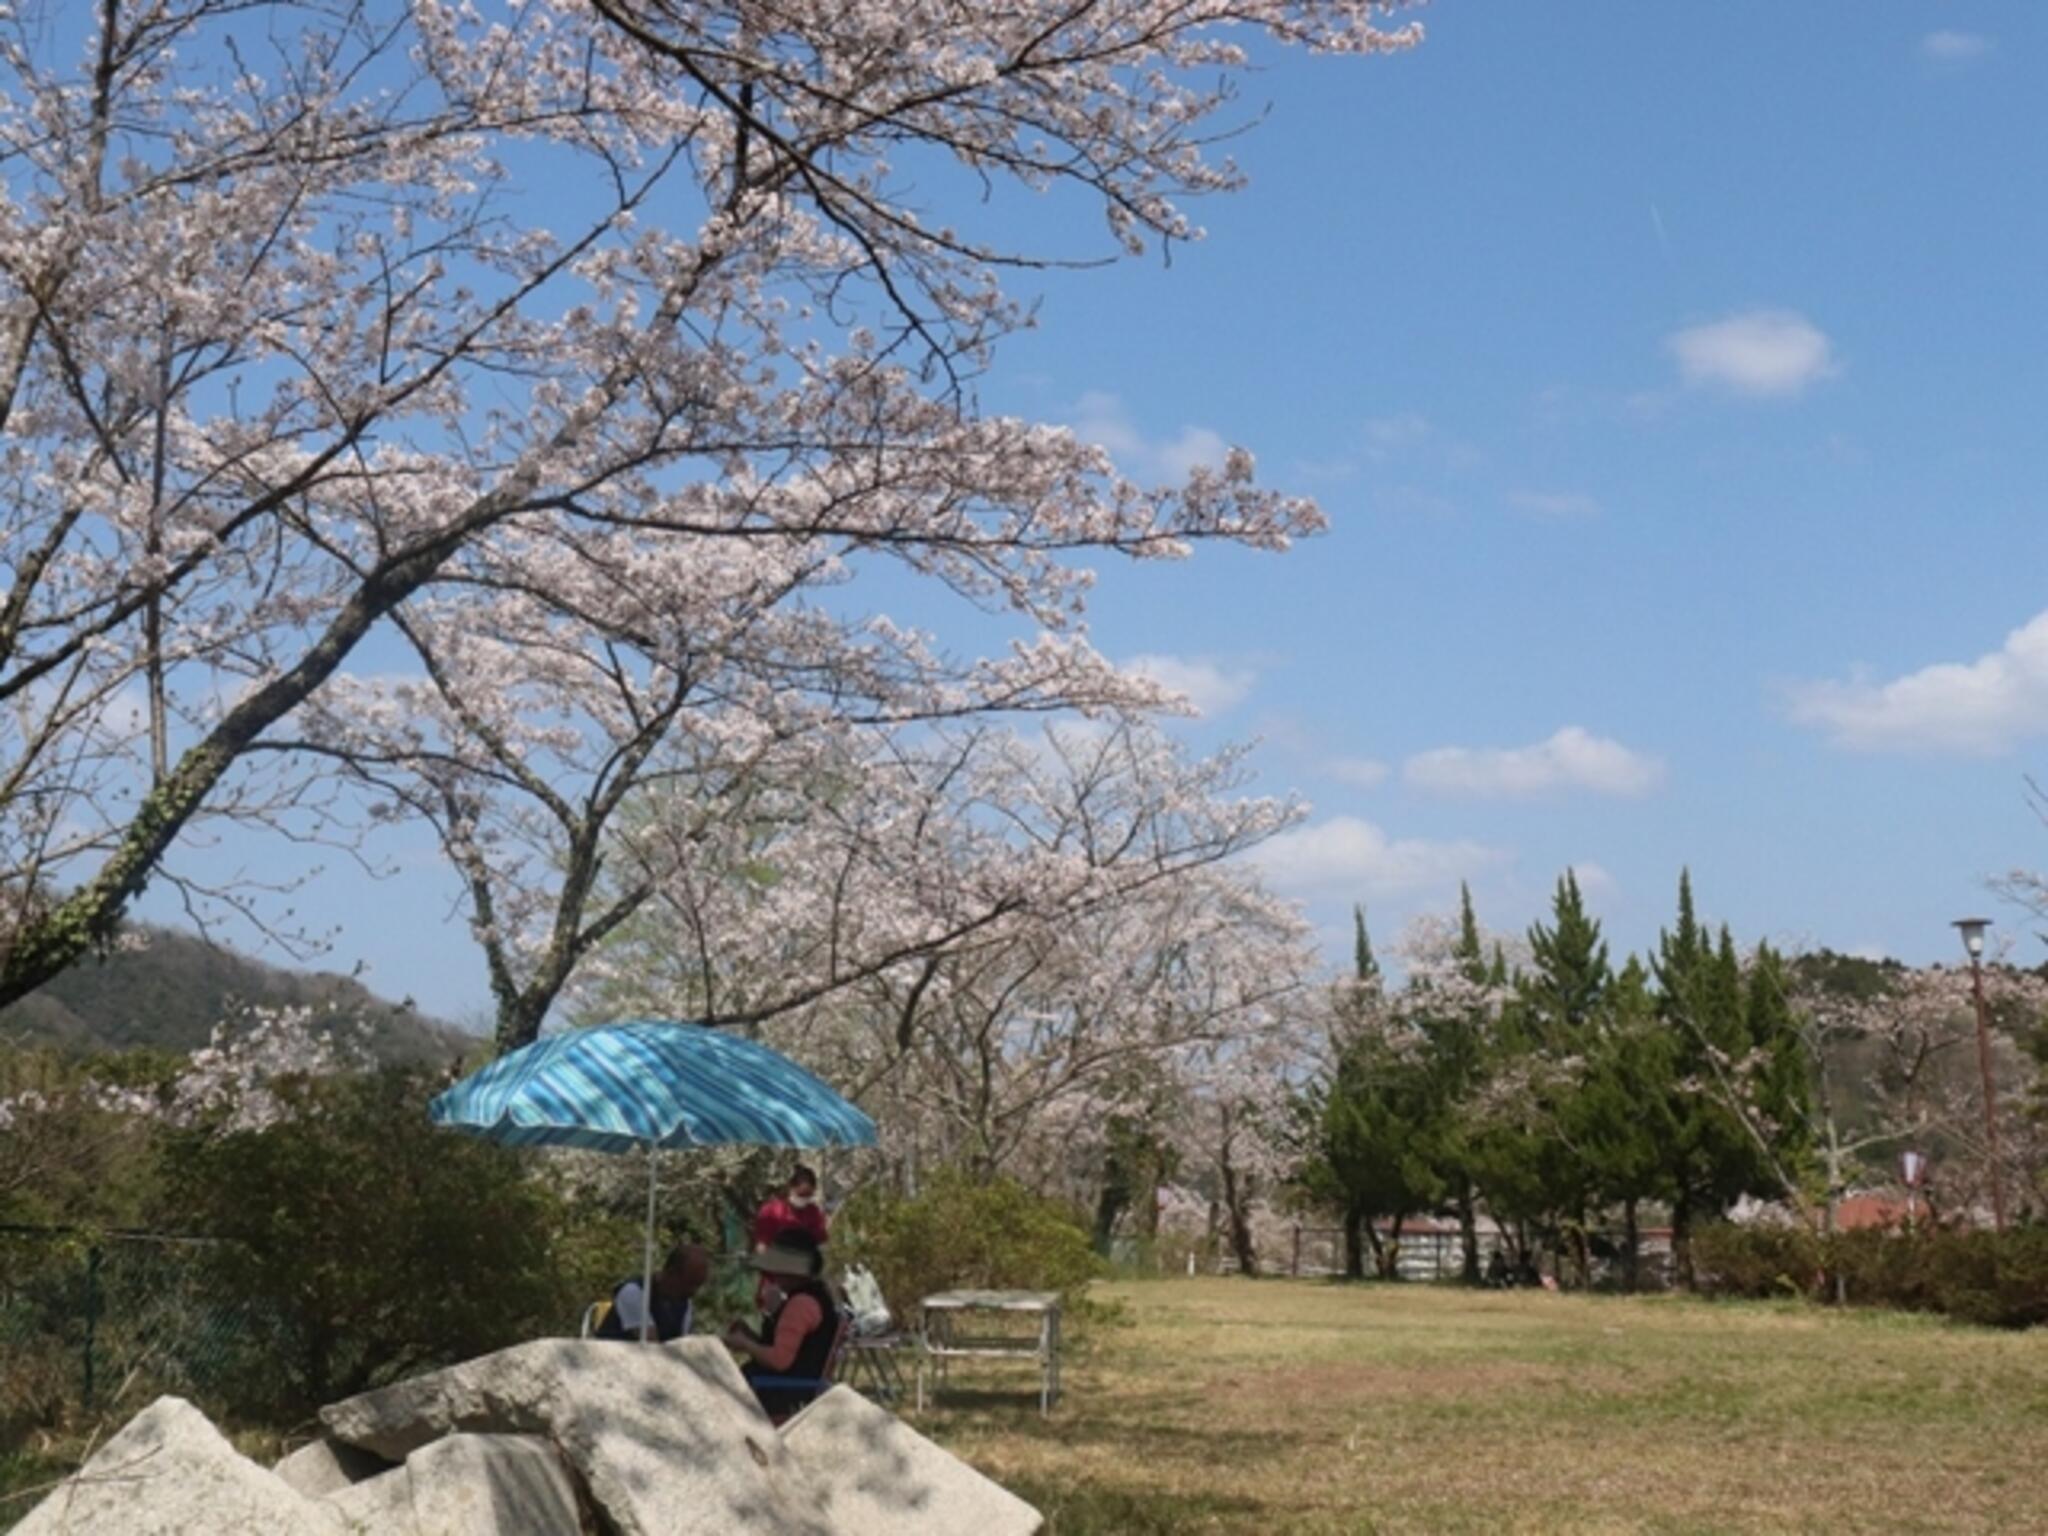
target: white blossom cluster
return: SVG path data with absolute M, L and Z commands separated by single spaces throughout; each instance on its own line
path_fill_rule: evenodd
M 287 1111 L 277 1089 L 283 1081 L 365 1070 L 374 1062 L 360 1030 L 344 1030 L 309 1007 L 249 1008 L 241 1019 L 215 1026 L 208 1045 L 192 1053 L 171 1085 L 160 1111 L 170 1123 L 186 1126 L 204 1125 L 226 1132 L 261 1130 L 277 1123 Z
M 1016 711 L 1147 712 L 1172 701 L 1095 653 L 1081 623 L 1094 553 L 1175 559 L 1206 539 L 1276 550 L 1323 524 L 1313 503 L 1263 486 L 1243 449 L 1173 485 L 1139 485 L 1065 428 L 980 412 L 972 382 L 1031 312 L 1003 283 L 1045 258 L 971 229 L 993 181 L 1096 202 L 1115 246 L 1135 251 L 1196 235 L 1179 203 L 1241 181 L 1215 148 L 1255 42 L 1374 54 L 1414 43 L 1392 0 L 1021 0 L 995 7 L 915 0 L 800 7 L 745 0 L 361 0 L 111 0 L 39 26 L 31 6 L 0 17 L 0 368 L 0 781 L 0 1000 L 18 996 L 114 932 L 147 881 L 174 881 L 192 902 L 255 912 L 261 888 L 214 889 L 176 859 L 180 836 L 218 817 L 352 848 L 390 817 L 427 819 L 465 886 L 508 1038 L 531 1034 L 585 955 L 672 875 L 673 856 L 591 904 L 600 849 L 645 785 L 672 776 L 709 796 L 704 838 L 744 836 L 760 789 L 801 778 L 817 737 Z M 879 570 L 1009 621 L 1015 641 L 981 657 L 873 616 L 841 590 Z
M 344 1026 L 309 1007 L 244 1009 L 237 1018 L 214 1026 L 209 1045 L 191 1053 L 169 1083 L 155 1091 L 88 1078 L 58 1090 L 27 1089 L 0 1100 L 0 1133 L 32 1131 L 36 1119 L 84 1112 L 174 1126 L 225 1132 L 260 1130 L 277 1123 L 287 1111 L 278 1089 L 285 1080 L 364 1070 L 374 1063 L 362 1031 Z

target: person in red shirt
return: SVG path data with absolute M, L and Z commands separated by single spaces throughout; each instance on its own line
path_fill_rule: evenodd
M 752 1240 L 757 1252 L 773 1245 L 782 1234 L 794 1231 L 803 1233 L 816 1245 L 822 1246 L 828 1239 L 828 1224 L 818 1196 L 818 1177 L 813 1169 L 798 1164 L 784 1189 L 768 1199 L 759 1209 L 753 1223 Z

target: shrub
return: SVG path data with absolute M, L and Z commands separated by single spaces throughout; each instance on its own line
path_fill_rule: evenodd
M 151 1118 L 133 1111 L 134 1104 L 149 1102 L 175 1070 L 175 1063 L 146 1051 L 75 1060 L 52 1050 L 0 1047 L 0 1223 L 83 1227 L 133 1224 L 150 1195 L 155 1153 Z
M 1822 1267 L 1821 1248 L 1813 1233 L 1803 1227 L 1714 1225 L 1701 1227 L 1693 1236 L 1693 1259 L 1698 1286 L 1710 1294 L 1757 1298 L 1810 1294 L 1818 1285 Z
M 1838 1233 L 1824 1239 L 1802 1228 L 1749 1228 L 1719 1226 L 1703 1229 L 1695 1238 L 1696 1262 L 1703 1288 L 1716 1295 L 1765 1296 L 1792 1293 L 1833 1294 L 1827 1280 L 1838 1281 L 1849 1304 L 1939 1313 L 1969 1322 L 2000 1327 L 2027 1327 L 2048 1323 L 2048 1228 L 2028 1227 L 2004 1233 L 1936 1229 L 1910 1233 L 1872 1229 Z
M 1982 1231 L 1935 1234 L 1935 1241 L 1924 1243 L 1916 1238 L 1909 1246 L 1923 1247 L 1918 1278 L 1926 1300 L 1901 1301 L 1892 1304 L 1924 1305 L 1967 1321 L 2003 1327 L 2024 1327 L 2048 1324 L 2048 1228 L 2028 1227 L 2001 1234 Z
M 908 1199 L 874 1190 L 859 1193 L 836 1218 L 833 1248 L 844 1261 L 870 1267 L 899 1319 L 912 1317 L 922 1296 L 959 1287 L 1058 1291 L 1067 1310 L 1079 1311 L 1087 1284 L 1104 1272 L 1085 1228 L 1066 1207 L 1006 1178 L 982 1181 L 960 1170 L 948 1170 L 932 1178 L 917 1197 Z
M 526 1176 L 526 1156 L 430 1125 L 425 1106 L 435 1084 L 419 1071 L 388 1069 L 371 1074 L 292 1080 L 279 1086 L 287 1113 L 263 1129 L 173 1135 L 167 1144 L 166 1175 L 173 1220 L 183 1229 L 222 1239 L 198 1259 L 207 1291 L 217 1300 L 247 1303 L 265 1347 L 250 1352 L 264 1366 L 222 1386 L 231 1410 L 262 1415 L 298 1412 L 400 1375 L 567 1328 L 589 1282 L 589 1244 L 576 1242 L 574 1214 L 539 1181 Z

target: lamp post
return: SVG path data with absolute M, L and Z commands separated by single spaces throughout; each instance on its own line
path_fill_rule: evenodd
M 1983 987 L 1981 961 L 1988 919 L 1967 918 L 1954 921 L 1970 959 L 1989 1166 L 1990 1190 L 1995 1229 L 2002 1233 L 2006 1226 L 2000 1159 L 1995 1116 L 1995 1094 L 1987 1007 Z

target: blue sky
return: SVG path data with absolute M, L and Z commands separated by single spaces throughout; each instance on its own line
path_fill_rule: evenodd
M 2048 619 L 2048 524 L 2039 507 L 2048 473 L 2048 197 L 2048 8 L 2032 4 L 1508 4 L 1437 0 L 1421 50 L 1375 61 L 1279 57 L 1247 84 L 1245 107 L 1271 111 L 1237 149 L 1251 188 L 1195 210 L 1210 238 L 1174 256 L 1045 280 L 1042 328 L 1008 346 L 983 391 L 989 407 L 1074 423 L 1151 478 L 1236 442 L 1256 452 L 1263 477 L 1320 498 L 1333 530 L 1283 558 L 1208 551 L 1185 566 L 1105 570 L 1092 628 L 1103 650 L 1189 680 L 1206 713 L 1186 731 L 1196 743 L 1258 736 L 1261 787 L 1307 795 L 1313 820 L 1267 855 L 1269 876 L 1334 935 L 1364 899 L 1383 938 L 1469 880 L 1489 925 L 1516 929 L 1537 915 L 1559 870 L 1575 864 L 1621 949 L 1651 943 L 1687 864 L 1704 908 L 1739 935 L 1946 959 L 1949 919 L 1979 907 L 2020 926 L 1983 888 L 1988 874 L 2048 860 L 2048 834 L 2025 805 L 2023 774 L 2048 768 Z M 330 962 L 451 1016 L 485 1004 L 482 968 L 430 863 L 374 889 L 336 870 L 303 895 L 302 909 L 340 931 Z M 1076 205 L 1031 208 L 1032 237 L 1066 251 L 1099 250 L 1098 224 Z M 937 609 L 905 613 L 966 644 L 986 636 Z

